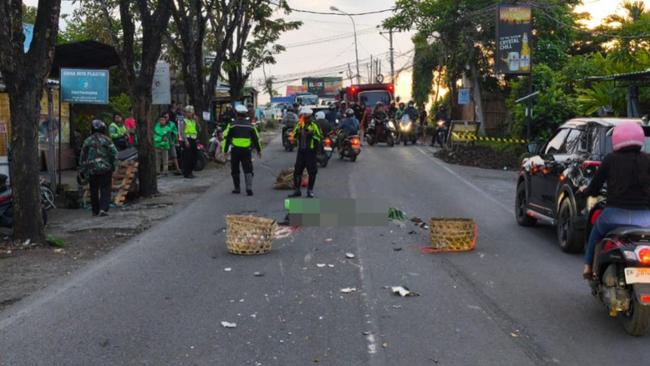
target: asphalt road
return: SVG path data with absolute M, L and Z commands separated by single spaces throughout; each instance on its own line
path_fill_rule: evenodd
M 377 198 L 418 217 L 471 217 L 479 226 L 479 239 L 475 252 L 454 254 L 424 254 L 420 249 L 427 241 L 427 233 L 409 224 L 405 227 L 306 228 L 286 239 L 277 241 L 270 255 L 243 258 L 225 253 L 224 214 L 242 212 L 282 219 L 285 192 L 270 189 L 277 170 L 290 166 L 295 155 L 281 151 L 277 138 L 256 166 L 255 197 L 233 196 L 228 175 L 184 210 L 95 263 L 0 313 L 0 366 L 9 365 L 523 365 L 583 365 L 644 364 L 649 338 L 630 338 L 591 296 L 587 285 L 580 279 L 581 257 L 560 252 L 550 228 L 519 228 L 512 214 L 514 173 L 446 166 L 433 158 L 430 149 L 422 146 L 365 148 L 357 163 L 334 161 L 319 172 L 316 192 L 320 198 Z M 386 286 L 406 285 L 421 296 L 404 298 L 393 296 Z M 237 328 L 222 328 L 221 321 L 237 322 Z M 359 291 L 343 295 L 340 288 L 356 287 Z M 346 251 L 357 255 L 353 260 L 345 257 Z

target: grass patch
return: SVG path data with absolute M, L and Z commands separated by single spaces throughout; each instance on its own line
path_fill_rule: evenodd
M 66 245 L 65 240 L 61 238 L 53 236 L 51 236 L 51 235 L 47 237 L 47 242 L 50 246 L 58 248 L 64 248 Z

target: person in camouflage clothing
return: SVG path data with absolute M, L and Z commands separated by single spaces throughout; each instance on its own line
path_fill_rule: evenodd
M 92 135 L 87 138 L 84 142 L 81 150 L 80 165 L 82 172 L 88 179 L 89 183 L 92 209 L 93 216 L 107 216 L 111 197 L 112 174 L 115 168 L 117 157 L 117 149 L 111 140 L 106 134 L 106 126 L 101 120 L 94 120 L 92 123 Z

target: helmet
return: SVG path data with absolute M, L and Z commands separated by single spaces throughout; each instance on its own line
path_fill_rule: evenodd
M 195 111 L 193 106 L 191 105 L 187 105 L 184 109 L 185 112 L 190 113 L 194 113 L 194 111 Z
M 313 110 L 309 108 L 305 107 L 303 107 L 302 109 L 301 107 L 299 114 L 302 115 L 311 116 L 313 114 Z
M 325 113 L 321 111 L 320 111 L 315 114 L 315 118 L 318 120 L 323 119 L 325 119 Z
M 348 117 L 350 117 L 354 116 L 354 110 L 350 108 L 349 108 L 345 111 L 345 115 Z
M 415 104 L 416 103 L 412 100 L 408 102 L 408 105 L 411 106 Z
M 241 114 L 247 114 L 248 112 L 248 108 L 245 106 L 241 104 L 237 104 L 235 107 L 235 109 L 236 113 Z
M 91 127 L 93 132 L 97 132 L 104 133 L 106 130 L 106 126 L 104 122 L 100 120 L 96 119 L 91 122 Z
M 385 104 L 381 101 L 377 101 L 376 104 L 376 106 L 382 106 Z
M 612 136 L 612 145 L 615 152 L 627 147 L 643 147 L 645 142 L 645 135 L 643 129 L 639 124 L 632 122 L 627 122 L 616 126 L 613 131 Z

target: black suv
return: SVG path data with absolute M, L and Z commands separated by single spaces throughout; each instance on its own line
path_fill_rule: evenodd
M 515 210 L 516 221 L 523 226 L 531 226 L 541 221 L 556 225 L 559 244 L 563 251 L 575 253 L 583 250 L 587 233 L 591 225 L 586 218 L 591 207 L 587 207 L 588 198 L 576 194 L 578 188 L 575 181 L 564 176 L 566 169 L 571 165 L 581 170 L 584 176 L 588 178 L 593 175 L 603 158 L 612 151 L 611 130 L 619 123 L 632 121 L 641 124 L 641 119 L 595 118 L 577 118 L 564 123 L 547 143 L 538 149 L 532 148 L 534 156 L 523 161 L 517 183 Z M 647 140 L 643 151 L 650 151 L 650 136 Z M 646 137 L 650 135 L 650 127 L 644 127 Z

